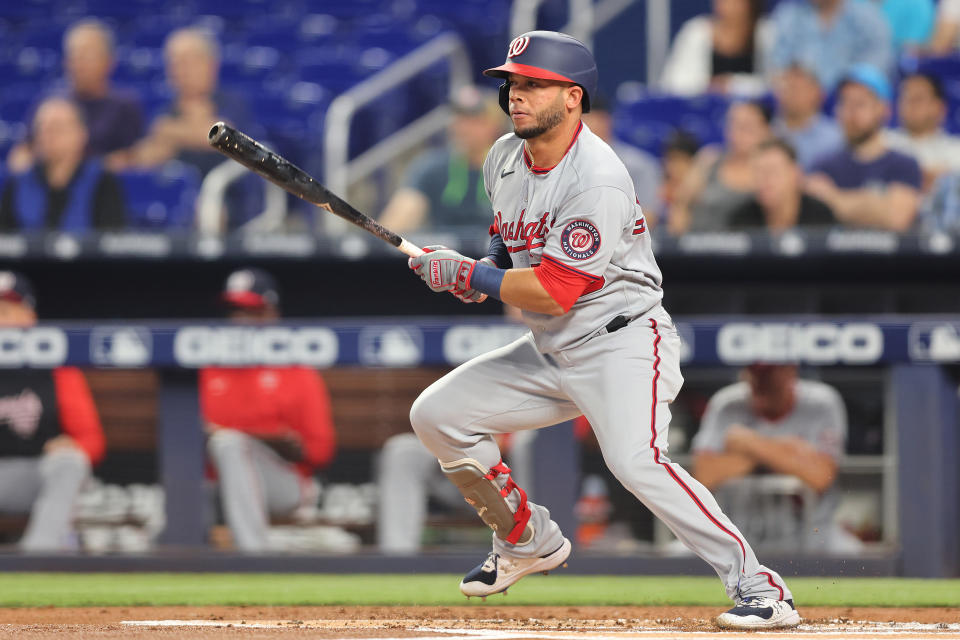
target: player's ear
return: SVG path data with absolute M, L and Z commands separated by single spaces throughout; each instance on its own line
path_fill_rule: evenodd
M 582 103 L 583 93 L 583 89 L 577 85 L 573 85 L 565 90 L 565 104 L 568 110 L 572 110 Z

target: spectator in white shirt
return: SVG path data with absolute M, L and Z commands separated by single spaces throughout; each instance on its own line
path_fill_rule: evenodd
M 957 49 L 960 44 L 960 0 L 940 0 L 938 6 L 934 32 L 929 44 L 928 52 L 937 55 L 947 55 Z
M 897 106 L 900 127 L 887 131 L 887 143 L 890 148 L 914 157 L 920 165 L 923 173 L 923 191 L 927 192 L 938 177 L 946 171 L 960 171 L 960 138 L 950 135 L 942 129 L 947 115 L 947 107 L 941 84 L 937 78 L 928 74 L 916 73 L 906 77 L 901 81 Z
M 763 63 L 771 46 L 772 31 L 762 17 L 764 2 L 760 0 L 712 0 L 712 14 L 694 17 L 685 23 L 675 37 L 659 83 L 659 88 L 665 92 L 686 96 L 698 95 L 709 91 L 738 95 L 758 95 L 765 91 Z

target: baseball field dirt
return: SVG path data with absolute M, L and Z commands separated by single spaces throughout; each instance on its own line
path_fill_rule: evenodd
M 427 638 L 439 640 L 498 640 L 519 639 L 569 640 L 587 638 L 618 640 L 673 638 L 733 638 L 743 634 L 720 631 L 709 621 L 719 610 L 715 607 L 692 606 L 632 607 L 553 607 L 486 605 L 454 607 L 350 607 L 336 606 L 314 607 L 156 607 L 10 608 L 0 610 L 0 638 L 59 639 L 74 637 L 106 639 L 195 638 L 199 639 L 264 638 L 293 638 L 350 639 Z M 805 623 L 796 630 L 763 632 L 763 638 L 923 638 L 960 639 L 960 608 L 809 607 L 801 610 Z

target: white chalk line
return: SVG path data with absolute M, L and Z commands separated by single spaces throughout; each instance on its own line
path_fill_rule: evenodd
M 406 625 L 405 630 L 432 635 L 419 636 L 419 640 L 508 640 L 512 639 L 535 640 L 581 640 L 587 635 L 596 640 L 627 640 L 634 637 L 649 640 L 672 639 L 679 636 L 702 639 L 730 640 L 735 635 L 728 632 L 689 631 L 659 625 L 655 628 L 588 627 L 565 630 L 491 629 L 473 628 L 448 628 L 418 625 L 409 620 L 357 620 L 272 621 L 218 620 L 137 620 L 121 621 L 122 625 L 142 627 L 188 627 L 262 629 L 309 629 L 333 631 L 344 630 L 368 630 L 372 633 L 396 628 L 400 625 Z M 960 624 L 890 623 L 867 621 L 838 621 L 831 624 L 803 624 L 792 630 L 763 631 L 764 640 L 797 640 L 801 638 L 816 638 L 858 636 L 900 638 L 921 638 L 960 639 Z M 502 619 L 477 622 L 503 624 Z M 377 640 L 405 640 L 401 638 L 377 637 Z M 450 620 L 440 621 L 459 625 L 463 622 Z

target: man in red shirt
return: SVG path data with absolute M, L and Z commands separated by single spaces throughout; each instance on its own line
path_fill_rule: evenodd
M 19 546 L 27 552 L 73 549 L 77 545 L 72 529 L 73 508 L 80 490 L 90 475 L 92 466 L 104 456 L 105 442 L 98 414 L 83 373 L 73 367 L 61 367 L 53 370 L 25 369 L 0 371 L 0 513 L 30 513 L 29 523 Z M 29 328 L 36 324 L 35 301 L 32 286 L 22 274 L 0 270 L 0 328 Z
M 335 450 L 335 436 L 327 390 L 318 372 L 304 367 L 260 367 L 242 368 L 208 368 L 201 370 L 199 378 L 201 408 L 208 437 L 208 454 L 217 474 L 223 511 L 238 550 L 257 552 L 269 550 L 269 516 L 289 516 L 300 506 L 316 498 L 311 478 L 315 470 L 329 463 Z M 236 271 L 228 278 L 223 298 L 230 308 L 231 320 L 242 323 L 270 323 L 279 319 L 279 297 L 273 278 L 263 270 L 250 268 Z

